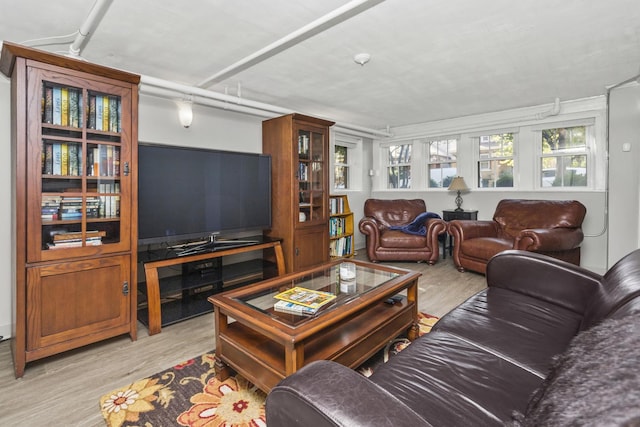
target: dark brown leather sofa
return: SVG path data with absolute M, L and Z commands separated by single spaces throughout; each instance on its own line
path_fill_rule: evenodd
M 640 421 L 640 373 L 636 367 L 640 356 L 640 249 L 628 255 L 602 276 L 572 264 L 532 252 L 509 250 L 496 255 L 487 266 L 487 288 L 473 296 L 439 320 L 430 333 L 422 336 L 367 377 L 334 362 L 326 361 L 313 362 L 282 381 L 269 393 L 265 403 L 268 427 L 291 426 L 501 426 L 505 422 L 515 425 L 543 426 L 558 425 L 637 425 Z M 562 423 L 552 417 L 564 417 Z
M 423 218 L 427 212 L 425 202 L 421 199 L 406 200 L 402 199 L 393 200 L 373 199 L 367 199 L 364 206 L 364 216 L 359 223 L 359 229 L 366 237 L 366 249 L 369 260 L 373 262 L 382 261 L 424 261 L 431 265 L 438 261 L 439 255 L 439 243 L 438 236 L 446 231 L 446 223 L 438 218 L 431 218 L 423 220 L 424 234 L 411 234 L 401 230 L 400 227 L 412 224 L 417 217 Z
M 470 270 L 485 274 L 487 261 L 499 252 L 510 249 L 525 250 L 545 254 L 578 265 L 580 264 L 580 246 L 583 240 L 582 223 L 586 214 L 586 207 L 577 201 L 528 200 L 523 199 L 505 199 L 498 203 L 492 220 L 465 221 L 455 220 L 448 223 L 448 231 L 454 238 L 453 261 L 459 271 Z

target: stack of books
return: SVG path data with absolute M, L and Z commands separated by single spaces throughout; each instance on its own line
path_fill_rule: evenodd
M 53 242 L 47 244 L 48 249 L 56 249 L 78 247 L 84 246 L 96 246 L 102 244 L 102 237 L 106 236 L 106 231 L 95 231 L 87 231 L 85 234 L 85 238 L 83 242 L 81 232 L 69 232 L 57 233 L 52 236 Z
M 278 300 L 274 305 L 274 310 L 280 312 L 302 315 L 314 315 L 319 309 L 332 301 L 337 297 L 334 293 L 313 290 L 301 287 L 294 287 L 278 294 L 273 297 Z

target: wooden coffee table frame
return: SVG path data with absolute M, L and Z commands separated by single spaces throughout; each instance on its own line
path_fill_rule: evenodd
M 399 334 L 406 331 L 410 340 L 416 339 L 418 330 L 417 286 L 420 273 L 357 261 L 352 262 L 374 269 L 399 273 L 399 277 L 394 278 L 348 303 L 323 312 L 294 328 L 264 313 L 241 302 L 236 299 L 279 286 L 341 262 L 335 261 L 303 272 L 289 274 L 209 297 L 209 301 L 214 305 L 216 348 L 216 376 L 221 380 L 228 378 L 234 370 L 266 392 L 270 391 L 279 381 L 311 362 L 317 360 L 333 360 L 351 368 L 357 367 Z M 406 295 L 402 302 L 391 305 L 384 302 L 388 298 L 404 291 Z

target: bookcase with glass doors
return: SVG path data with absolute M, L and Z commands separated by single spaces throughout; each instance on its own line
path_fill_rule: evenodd
M 272 226 L 266 235 L 282 239 L 283 251 L 287 272 L 296 271 L 328 261 L 329 257 L 328 227 L 329 151 L 329 128 L 335 123 L 329 121 L 299 114 L 291 114 L 263 121 L 263 153 L 272 155 Z
M 23 376 L 26 363 L 125 333 L 136 339 L 136 223 L 135 204 L 137 188 L 137 109 L 139 76 L 58 55 L 5 42 L 0 59 L 0 70 L 12 80 L 12 164 L 14 169 L 16 274 L 15 295 L 14 361 L 16 377 Z

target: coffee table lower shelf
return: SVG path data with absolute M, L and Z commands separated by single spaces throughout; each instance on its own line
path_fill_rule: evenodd
M 357 367 L 386 345 L 390 340 L 415 327 L 417 310 L 415 303 L 406 300 L 394 305 L 379 303 L 370 307 L 335 325 L 295 343 L 293 349 L 287 350 L 286 344 L 259 332 L 237 321 L 229 323 L 220 333 L 216 353 L 217 364 L 219 378 L 223 379 L 230 374 L 228 367 L 233 369 L 260 388 L 267 392 L 288 375 L 315 360 L 332 360 L 351 368 Z

